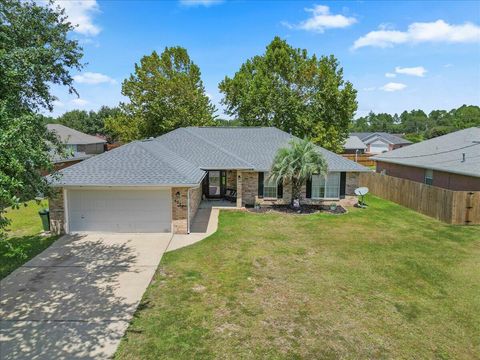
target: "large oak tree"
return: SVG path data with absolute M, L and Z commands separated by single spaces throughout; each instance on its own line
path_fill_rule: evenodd
M 70 73 L 73 68 L 79 70 L 83 67 L 80 62 L 82 51 L 77 42 L 68 38 L 68 33 L 75 28 L 68 22 L 63 10 L 55 6 L 52 2 L 40 7 L 33 2 L 16 0 L 1 0 L 0 5 L 0 238 L 4 236 L 3 232 L 9 221 L 2 216 L 8 206 L 18 206 L 21 202 L 29 200 L 40 194 L 47 194 L 49 190 L 48 184 L 42 176 L 42 170 L 51 169 L 51 156 L 53 152 L 62 153 L 63 149 L 57 138 L 47 131 L 43 117 L 34 113 L 41 109 L 51 109 L 55 98 L 50 91 L 51 84 L 66 86 L 70 92 L 76 93 L 73 84 L 73 79 Z
M 159 55 L 154 51 L 151 55 L 145 56 L 140 60 L 140 64 L 135 64 L 135 71 L 122 83 L 122 94 L 129 98 L 129 102 L 120 104 L 122 113 L 107 120 L 106 128 L 125 142 L 148 137 L 155 137 L 180 127 L 213 125 L 214 121 L 214 108 L 205 92 L 199 67 L 192 62 L 185 48 L 179 47 L 168 47 Z
M 247 60 L 232 78 L 226 77 L 219 85 L 219 89 L 224 95 L 222 102 L 226 107 L 227 114 L 237 117 L 244 126 L 274 126 L 302 138 L 307 138 L 324 147 L 333 150 L 341 150 L 343 142 L 347 138 L 349 126 L 357 109 L 356 92 L 351 83 L 343 80 L 343 70 L 334 56 L 309 56 L 306 49 L 295 49 L 284 40 L 276 36 L 267 47 L 265 53 Z

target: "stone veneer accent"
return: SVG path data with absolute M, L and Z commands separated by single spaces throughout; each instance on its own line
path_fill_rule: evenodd
M 183 234 L 187 234 L 188 229 L 187 210 L 187 192 L 189 188 L 183 187 L 174 187 L 171 189 L 172 201 L 172 229 L 173 233 Z M 176 195 L 178 191 L 180 194 L 180 198 L 178 201 Z
M 355 189 L 359 187 L 359 173 L 346 172 L 346 196 L 355 196 L 354 191 Z
M 237 187 L 237 170 L 227 170 L 226 173 L 226 188 L 229 189 L 236 189 Z
M 52 196 L 48 200 L 49 204 L 50 220 L 50 231 L 55 234 L 59 235 L 65 233 L 65 226 L 64 228 L 65 220 L 64 197 L 63 192 L 63 188 L 59 188 L 53 190 Z
M 202 186 L 200 186 L 196 188 L 191 188 L 187 191 L 189 191 L 189 198 L 190 200 L 189 209 L 190 215 L 189 213 L 190 222 L 191 222 L 196 214 L 202 199 Z

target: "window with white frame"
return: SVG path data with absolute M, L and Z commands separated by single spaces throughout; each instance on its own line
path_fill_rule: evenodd
M 264 174 L 264 181 L 263 194 L 264 198 L 277 198 L 277 182 L 272 180 L 268 178 L 270 173 L 266 172 Z
M 312 188 L 311 197 L 315 199 L 338 199 L 340 196 L 340 173 L 333 172 L 326 175 L 328 176 L 314 175 L 312 177 Z
M 430 185 L 434 184 L 433 183 L 433 170 L 429 169 L 426 169 L 425 172 L 424 183 Z

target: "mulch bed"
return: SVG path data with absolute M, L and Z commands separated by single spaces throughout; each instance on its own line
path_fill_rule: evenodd
M 331 209 L 329 205 L 303 205 L 299 208 L 295 208 L 290 205 L 270 205 L 268 206 L 263 206 L 259 208 L 247 207 L 247 211 L 257 213 L 277 212 L 291 214 L 304 214 L 304 215 L 322 212 L 324 213 L 339 214 L 343 214 L 347 212 L 347 210 L 341 206 L 337 205 L 335 209 Z

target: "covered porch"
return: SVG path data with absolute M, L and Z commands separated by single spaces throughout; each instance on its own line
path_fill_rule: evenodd
M 227 169 L 225 170 L 207 170 L 207 173 L 202 183 L 202 203 L 200 204 L 200 208 L 222 207 L 226 208 L 237 207 L 241 207 L 241 171 L 234 169 Z

